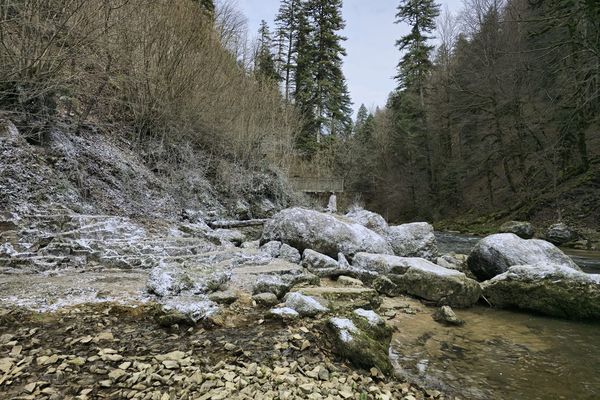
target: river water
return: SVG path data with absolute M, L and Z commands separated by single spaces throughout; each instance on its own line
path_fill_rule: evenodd
M 398 313 L 391 322 L 397 327 L 392 343 L 391 352 L 398 374 L 427 386 L 455 394 L 463 399 L 521 399 L 525 400 L 550 399 L 600 399 L 600 324 L 563 320 L 513 311 L 497 310 L 481 305 L 466 310 L 455 310 L 460 318 L 467 322 L 463 327 L 448 327 L 434 322 L 431 316 L 433 309 L 411 299 L 386 299 L 384 306 L 396 308 L 392 303 L 399 302 L 419 311 L 415 313 Z M 452 251 L 467 254 L 478 239 L 470 236 L 442 233 L 438 235 L 440 251 L 445 252 Z M 586 251 L 574 257 L 580 266 L 589 272 L 600 272 L 600 257 Z

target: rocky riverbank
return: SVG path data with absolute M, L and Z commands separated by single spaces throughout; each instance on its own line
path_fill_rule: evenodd
M 61 309 L 55 312 L 41 314 L 20 309 L 2 309 L 0 319 L 0 386 L 5 399 L 151 399 L 156 400 L 205 399 L 402 399 L 449 398 L 434 390 L 427 391 L 397 379 L 386 378 L 377 370 L 355 370 L 331 353 L 316 320 L 302 320 L 288 324 L 262 320 L 250 304 L 246 307 L 238 305 L 229 317 L 194 326 L 176 325 L 161 327 L 156 323 L 157 307 L 153 305 L 126 307 L 108 303 L 93 306 L 83 305 Z

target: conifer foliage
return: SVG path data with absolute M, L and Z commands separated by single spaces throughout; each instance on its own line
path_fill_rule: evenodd
M 341 14 L 342 0 L 283 0 L 276 20 L 277 28 L 277 64 L 283 83 L 283 91 L 286 98 L 296 104 L 304 119 L 304 129 L 298 140 L 299 150 L 314 151 L 323 136 L 338 136 L 350 134 L 352 128 L 351 115 L 351 102 L 342 68 L 342 58 L 346 53 L 342 45 L 345 38 L 338 33 L 346 26 Z

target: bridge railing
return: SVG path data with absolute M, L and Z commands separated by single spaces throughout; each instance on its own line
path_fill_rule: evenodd
M 333 178 L 311 177 L 291 177 L 289 180 L 293 188 L 297 191 L 308 193 L 316 193 L 335 192 L 337 193 L 344 192 L 344 178 Z

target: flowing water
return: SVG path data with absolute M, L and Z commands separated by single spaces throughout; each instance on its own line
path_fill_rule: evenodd
M 439 324 L 432 319 L 433 308 L 426 307 L 414 300 L 404 299 L 387 299 L 384 307 L 398 308 L 396 301 L 419 311 L 415 314 L 400 313 L 391 321 L 398 329 L 393 339 L 391 351 L 397 372 L 428 387 L 434 387 L 453 393 L 464 399 L 522 399 L 526 400 L 549 399 L 600 399 L 600 324 L 569 321 L 517 312 L 491 309 L 482 305 L 464 310 L 454 310 L 467 323 L 460 327 L 450 327 Z M 443 233 L 438 235 L 441 252 L 453 251 L 467 254 L 479 238 L 468 236 Z M 577 263 L 588 272 L 600 272 L 600 256 L 585 251 L 576 257 Z

